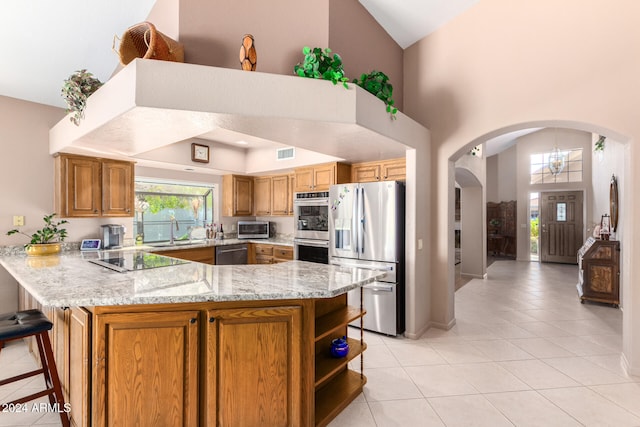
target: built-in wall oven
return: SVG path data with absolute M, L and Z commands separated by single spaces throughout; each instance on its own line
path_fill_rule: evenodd
M 328 228 L 329 206 L 329 192 L 303 192 L 294 194 L 294 219 L 295 223 L 294 244 L 294 259 L 306 261 L 328 264 L 329 233 Z

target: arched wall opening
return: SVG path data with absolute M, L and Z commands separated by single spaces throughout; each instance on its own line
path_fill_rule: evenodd
M 626 302 L 630 306 L 635 302 L 629 299 L 625 301 L 625 295 L 632 295 L 631 287 L 632 283 L 629 268 L 624 268 L 631 260 L 631 253 L 623 249 L 631 246 L 633 222 L 630 212 L 633 198 L 630 155 L 631 138 L 616 131 L 596 124 L 559 120 L 541 120 L 516 124 L 491 131 L 472 140 L 460 146 L 448 160 L 449 174 L 450 178 L 447 186 L 449 190 L 449 199 L 455 196 L 455 185 L 462 173 L 459 163 L 470 149 L 485 142 L 490 139 L 503 134 L 531 128 L 541 129 L 548 128 L 557 128 L 572 129 L 604 136 L 623 145 L 624 154 L 617 171 L 620 198 L 619 202 L 620 222 L 617 235 L 617 239 L 621 241 L 622 255 L 620 284 L 623 309 Z M 448 276 L 447 288 L 449 292 L 449 298 L 455 310 L 455 276 L 451 267 Z M 632 317 L 623 312 L 623 329 L 624 339 L 630 339 Z M 448 217 L 450 230 L 454 227 L 452 220 L 455 214 L 450 203 Z M 455 244 L 452 238 L 447 241 L 448 252 L 450 255 Z M 623 363 L 630 368 L 630 364 L 623 354 Z M 482 203 L 483 212 L 485 211 L 486 201 L 483 196 Z M 482 238 L 486 241 L 486 228 Z M 629 369 L 630 374 L 637 371 Z M 486 256 L 484 263 L 486 272 Z M 486 255 L 486 245 L 483 251 Z M 454 265 L 450 261 L 448 265 Z
M 460 187 L 460 215 L 459 228 L 459 236 L 460 244 L 459 267 L 461 276 L 469 278 L 484 278 L 486 270 L 486 248 L 484 188 L 483 184 L 484 180 L 476 176 L 473 171 L 466 167 L 457 165 L 455 169 L 455 181 Z

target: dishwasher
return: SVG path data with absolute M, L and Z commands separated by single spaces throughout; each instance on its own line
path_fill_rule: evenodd
M 233 265 L 248 264 L 248 245 L 246 244 L 234 244 L 221 246 L 217 246 L 215 252 L 215 265 Z

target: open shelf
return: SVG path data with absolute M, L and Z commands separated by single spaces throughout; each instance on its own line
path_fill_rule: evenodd
M 315 403 L 315 423 L 316 427 L 320 427 L 325 426 L 333 419 L 361 393 L 364 385 L 366 384 L 366 377 L 356 372 L 346 369 L 332 380 L 325 386 L 316 392 Z
M 340 328 L 363 316 L 367 312 L 352 306 L 346 306 L 346 307 L 333 311 L 316 319 L 315 324 L 316 333 L 315 340 L 316 342 L 330 335 L 331 333 Z
M 359 356 L 367 347 L 366 343 L 362 343 L 358 340 L 347 338 L 349 346 L 349 353 L 344 358 L 335 358 L 331 356 L 329 348 L 318 354 L 316 354 L 315 362 L 315 385 L 316 389 L 324 384 L 347 365 L 352 360 Z

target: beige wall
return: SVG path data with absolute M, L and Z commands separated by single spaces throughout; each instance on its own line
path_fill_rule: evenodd
M 329 13 L 328 0 L 311 2 L 290 0 L 265 1 L 239 0 L 192 0 L 180 2 L 179 33 L 179 40 L 185 44 L 185 62 L 197 64 L 240 69 L 239 51 L 243 35 L 249 33 L 254 36 L 257 53 L 257 71 L 280 74 L 293 74 L 293 66 L 302 59 L 301 49 L 304 45 L 326 47 L 329 37 Z
M 453 187 L 450 183 L 453 166 L 451 160 L 481 141 L 509 131 L 540 126 L 574 128 L 606 135 L 625 143 L 625 169 L 622 179 L 629 182 L 640 182 L 640 168 L 629 169 L 630 164 L 640 159 L 636 140 L 640 137 L 640 123 L 636 117 L 640 107 L 640 54 L 640 27 L 636 24 L 640 11 L 640 1 L 618 0 L 614 9 L 610 4 L 594 0 L 566 0 L 562 2 L 547 0 L 514 3 L 510 0 L 483 0 L 431 35 L 405 50 L 405 112 L 432 130 L 432 152 L 433 214 L 431 227 L 435 232 L 432 249 L 434 262 L 431 279 L 431 320 L 439 324 L 447 324 L 453 320 L 451 283 L 453 279 L 453 267 L 449 260 L 453 243 L 448 231 L 453 227 L 450 213 Z M 630 279 L 640 274 L 640 253 L 636 249 L 640 229 L 630 219 L 640 217 L 640 197 L 633 197 L 637 191 L 625 186 L 626 211 L 622 216 L 625 232 L 622 237 L 623 284 L 626 301 L 624 315 L 624 358 L 635 374 L 640 372 L 640 285 Z
M 302 50 L 303 46 L 330 48 L 341 55 L 347 77 L 352 79 L 375 69 L 386 73 L 394 87 L 394 98 L 396 105 L 402 109 L 403 101 L 403 51 L 357 0 L 323 0 L 312 2 L 285 0 L 262 2 L 246 0 L 195 0 L 180 3 L 179 20 L 179 39 L 185 46 L 185 62 L 197 64 L 239 69 L 239 51 L 243 35 L 248 32 L 254 36 L 257 53 L 257 71 L 278 74 L 293 75 L 294 65 L 303 60 Z M 161 23 L 173 14 L 173 0 L 163 0 L 166 6 L 154 8 L 153 14 Z M 166 13 L 160 13 L 160 9 L 166 9 Z
M 362 73 L 368 73 L 373 70 L 382 71 L 389 77 L 389 82 L 394 86 L 393 97 L 396 106 L 401 110 L 403 105 L 403 50 L 386 32 L 359 2 L 355 0 L 330 0 L 329 17 L 329 46 L 341 55 L 344 61 L 345 74 L 352 79 L 359 78 Z

